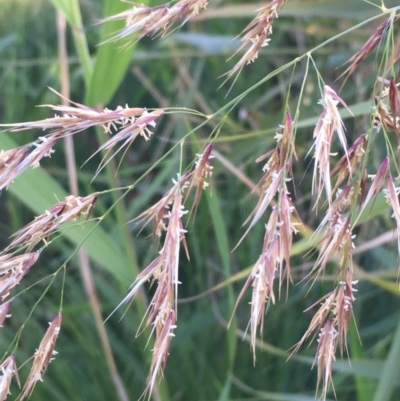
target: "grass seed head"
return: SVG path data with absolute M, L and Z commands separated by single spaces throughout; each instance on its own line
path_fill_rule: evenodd
M 40 252 L 36 251 L 37 252 L 23 254 L 16 256 L 14 256 L 7 254 L 0 255 L 0 299 L 3 300 L 9 295 L 10 290 L 19 284 L 23 277 L 27 274 L 29 270 L 37 260 Z
M 16 400 L 21 401 L 30 396 L 37 382 L 42 380 L 44 374 L 49 364 L 54 358 L 56 351 L 54 350 L 56 341 L 58 337 L 60 329 L 62 316 L 60 311 L 50 324 L 38 348 L 35 353 L 32 367 L 21 393 Z
M 315 360 L 318 364 L 318 377 L 317 392 L 320 385 L 322 385 L 322 390 L 321 399 L 325 401 L 328 390 L 331 385 L 333 386 L 332 377 L 332 370 L 335 359 L 335 355 L 337 344 L 337 339 L 338 333 L 334 326 L 334 321 L 330 318 L 321 330 L 319 335 L 317 351 Z
M 353 55 L 346 63 L 351 65 L 338 77 L 346 76 L 342 85 L 343 87 L 350 75 L 355 71 L 358 66 L 375 48 L 378 45 L 382 42 L 382 39 L 389 28 L 397 19 L 397 17 L 393 18 L 392 17 L 383 21 L 365 43 L 358 52 Z
M 15 376 L 18 384 L 20 387 L 20 382 L 15 357 L 14 355 L 11 355 L 5 359 L 0 366 L 0 401 L 4 401 L 10 393 L 9 389 L 11 384 L 12 377 Z
M 242 70 L 244 66 L 256 60 L 260 49 L 267 46 L 270 39 L 269 37 L 272 33 L 272 22 L 278 17 L 278 13 L 285 2 L 285 0 L 272 0 L 271 2 L 257 10 L 257 15 L 247 26 L 242 32 L 241 44 L 239 48 L 232 57 L 245 48 L 248 47 L 245 53 L 233 68 L 225 74 L 228 79 Z
M 148 35 L 159 35 L 164 36 L 172 30 L 174 25 L 178 24 L 178 28 L 184 25 L 188 20 L 197 15 L 201 10 L 206 8 L 209 0 L 181 0 L 170 6 L 164 5 L 152 8 L 141 4 L 133 4 L 132 8 L 115 15 L 102 20 L 101 23 L 104 23 L 117 20 L 125 20 L 125 27 L 117 34 L 105 42 L 116 41 L 127 38 L 130 38 L 125 46 L 135 42 Z M 139 33 L 135 36 L 133 35 Z
M 15 238 L 5 250 L 4 252 L 7 252 L 18 247 L 27 246 L 28 249 L 31 249 L 41 241 L 45 241 L 48 236 L 57 229 L 60 225 L 69 221 L 74 221 L 82 216 L 89 217 L 95 205 L 97 198 L 97 194 L 92 194 L 85 197 L 68 196 L 64 201 L 58 203 L 41 215 L 37 217 L 30 223 L 21 229 L 13 235 Z

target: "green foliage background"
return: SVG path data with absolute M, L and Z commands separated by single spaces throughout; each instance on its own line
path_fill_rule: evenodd
M 211 1 L 205 15 L 165 38 L 146 38 L 124 51 L 117 44 L 97 45 L 122 26 L 117 24 L 95 25 L 102 17 L 117 13 L 129 5 L 113 0 L 96 1 L 88 0 L 2 0 L 0 10 L 0 123 L 10 123 L 35 120 L 51 116 L 48 109 L 35 107 L 41 104 L 59 104 L 59 98 L 47 88 L 60 88 L 57 52 L 56 9 L 65 14 L 67 20 L 71 99 L 91 106 L 182 107 L 196 109 L 208 115 L 221 112 L 187 138 L 183 148 L 173 146 L 203 121 L 183 114 L 164 115 L 151 142 L 137 141 L 123 160 L 116 177 L 111 167 L 92 181 L 100 156 L 80 167 L 97 148 L 101 136 L 93 130 L 75 136 L 80 195 L 134 184 L 134 188 L 114 206 L 121 193 L 116 190 L 100 197 L 95 216 L 106 215 L 99 226 L 94 223 L 68 229 L 41 253 L 40 259 L 20 285 L 11 310 L 12 316 L 1 330 L 0 350 L 5 353 L 22 324 L 17 357 L 19 365 L 33 354 L 59 305 L 64 274 L 52 274 L 66 263 L 63 297 L 63 326 L 56 348 L 59 353 L 30 400 L 118 400 L 81 278 L 76 250 L 81 245 L 90 255 L 92 272 L 105 319 L 123 297 L 136 275 L 157 253 L 157 243 L 129 222 L 170 188 L 172 178 L 200 152 L 214 128 L 220 131 L 214 149 L 222 155 L 214 164 L 212 197 L 208 192 L 187 225 L 190 262 L 182 255 L 178 326 L 159 395 L 160 400 L 251 400 L 306 401 L 315 399 L 316 369 L 312 370 L 316 342 L 288 360 L 289 349 L 301 338 L 313 314 L 302 312 L 332 288 L 334 263 L 310 291 L 300 282 L 316 255 L 308 252 L 310 233 L 297 236 L 293 254 L 295 286 L 269 309 L 255 367 L 245 331 L 249 317 L 249 293 L 241 303 L 232 326 L 227 331 L 226 324 L 247 271 L 260 255 L 264 225 L 260 222 L 235 252 L 231 251 L 245 230 L 241 226 L 257 201 L 238 172 L 256 184 L 263 172 L 253 161 L 272 146 L 274 135 L 283 118 L 285 100 L 290 86 L 289 106 L 295 111 L 307 64 L 304 57 L 295 70 L 288 68 L 266 80 L 268 74 L 337 34 L 337 38 L 312 54 L 325 83 L 336 87 L 341 64 L 359 49 L 383 18 L 372 21 L 345 35 L 340 33 L 381 13 L 380 9 L 362 1 L 287 1 L 274 26 L 272 40 L 255 63 L 246 66 L 228 94 L 230 82 L 217 91 L 222 75 L 234 65 L 239 56 L 225 62 L 237 49 L 237 36 L 254 15 L 260 4 L 243 1 Z M 397 282 L 398 256 L 394 242 L 372 246 L 357 257 L 358 292 L 354 310 L 362 345 L 353 326 L 348 339 L 351 367 L 346 357 L 336 361 L 334 379 L 337 400 L 382 401 L 399 399 L 400 346 L 399 295 Z M 25 172 L 0 197 L 0 245 L 7 246 L 11 234 L 67 194 L 68 180 L 63 147 L 59 145 L 51 159 L 43 161 L 42 168 Z M 122 309 L 105 324 L 120 376 L 131 401 L 138 399 L 144 390 L 152 346 L 145 348 L 148 332 L 134 339 L 144 311 L 143 299 L 133 304 L 122 319 Z M 296 205 L 305 224 L 315 228 L 320 217 L 314 214 L 310 197 L 310 158 L 304 158 L 312 142 L 312 131 L 321 107 L 317 103 L 320 97 L 315 70 L 311 68 L 305 84 L 297 135 L 298 164 L 294 166 Z M 378 51 L 346 85 L 341 94 L 357 118 L 346 120 L 349 144 L 369 127 L 372 86 L 380 60 Z M 379 198 L 371 212 L 358 227 L 356 244 L 368 242 L 394 227 L 385 203 Z M 5 149 L 32 142 L 41 132 L 0 134 L 0 146 Z M 377 145 L 370 156 L 371 169 L 376 169 L 385 154 Z M 21 377 L 26 377 L 28 369 L 21 368 Z M 386 6 L 397 6 L 396 1 L 387 1 Z M 14 385 L 11 397 L 19 393 Z

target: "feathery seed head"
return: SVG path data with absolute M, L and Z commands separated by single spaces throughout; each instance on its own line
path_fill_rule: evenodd
M 23 254 L 15 256 L 8 254 L 4 254 L 0 255 L 0 299 L 3 300 L 9 295 L 10 290 L 19 284 L 23 277 L 27 274 L 29 270 L 32 266 L 37 260 L 40 252 L 36 251 L 37 252 Z
M 338 333 L 335 328 L 333 319 L 330 319 L 321 330 L 319 335 L 317 351 L 315 360 L 318 364 L 318 377 L 317 392 L 320 384 L 322 384 L 322 392 L 321 399 L 325 400 L 330 385 L 333 385 L 332 378 L 332 369 L 335 359 L 335 355 L 337 344 L 337 339 Z
M 143 222 L 144 227 L 148 224 L 153 220 L 154 222 L 153 235 L 160 237 L 167 228 L 164 219 L 166 218 L 166 214 L 170 204 L 174 201 L 177 191 L 182 191 L 188 187 L 189 183 L 190 176 L 191 172 L 187 172 L 182 176 L 178 176 L 177 180 L 173 180 L 174 186 L 155 204 L 135 218 L 134 221 Z
M 197 155 L 198 158 L 195 163 L 195 167 L 190 179 L 190 184 L 187 192 L 189 193 L 193 187 L 196 187 L 196 191 L 193 204 L 193 209 L 196 209 L 200 201 L 201 196 L 203 189 L 208 187 L 211 179 L 212 173 L 213 168 L 210 163 L 210 159 L 215 158 L 211 154 L 212 148 L 212 144 L 209 144 L 205 149 L 203 153 Z
M 345 63 L 349 63 L 350 65 L 340 76 L 346 75 L 345 79 L 342 85 L 343 86 L 351 74 L 355 71 L 358 66 L 374 49 L 381 41 L 391 24 L 393 24 L 397 19 L 397 17 L 390 17 L 382 22 L 357 53 L 356 53 Z
M 361 208 L 361 212 L 363 211 L 373 197 L 376 198 L 380 192 L 384 182 L 385 178 L 389 171 L 389 166 L 390 162 L 388 157 L 386 157 L 381 164 L 378 169 L 375 175 L 371 176 L 372 180 L 372 183 L 368 192 L 364 200 Z M 389 183 L 389 178 L 388 181 Z
M 338 329 L 338 341 L 341 354 L 343 357 L 343 349 L 347 349 L 347 334 L 349 326 L 350 320 L 353 314 L 353 303 L 355 300 L 353 293 L 358 290 L 352 287 L 357 284 L 359 280 L 353 280 L 353 273 L 351 269 L 346 269 L 345 280 L 340 282 L 335 302 L 335 307 L 333 311 L 335 318 L 335 322 Z
M 54 359 L 53 357 L 56 353 L 55 349 L 55 344 L 59 334 L 62 316 L 60 311 L 50 324 L 38 348 L 35 353 L 32 367 L 21 393 L 18 398 L 18 401 L 21 401 L 30 396 L 37 382 L 42 380 L 42 378 L 50 362 Z
M 337 290 L 335 289 L 327 294 L 315 303 L 312 306 L 305 310 L 305 312 L 309 310 L 315 306 L 315 305 L 320 304 L 320 307 L 316 314 L 313 317 L 308 328 L 298 343 L 295 345 L 293 353 L 297 352 L 307 339 L 311 336 L 314 338 L 317 332 L 321 330 L 324 325 L 331 314 L 334 307 L 337 294 Z
M 230 71 L 225 74 L 229 80 L 235 73 L 241 71 L 245 65 L 255 61 L 258 55 L 260 48 L 268 46 L 268 42 L 270 41 L 269 35 L 272 34 L 272 24 L 274 19 L 278 17 L 278 12 L 282 7 L 286 0 L 272 0 L 271 2 L 257 10 L 258 14 L 242 32 L 243 37 L 241 39 L 242 44 L 232 57 L 246 47 L 250 46 L 245 53 L 235 66 Z
M 178 28 L 184 25 L 190 19 L 196 15 L 207 6 L 209 0 L 181 0 L 169 7 L 165 5 L 151 8 L 141 4 L 133 4 L 133 8 L 122 12 L 116 15 L 107 18 L 101 21 L 103 23 L 118 20 L 126 20 L 126 26 L 116 35 L 103 43 L 120 40 L 129 37 L 138 31 L 138 35 L 129 40 L 126 46 L 139 40 L 145 36 L 150 35 L 155 35 L 160 31 L 160 35 L 164 36 L 172 29 L 175 24 L 180 22 Z
M 37 244 L 57 229 L 62 224 L 69 221 L 73 221 L 82 216 L 89 217 L 95 205 L 97 198 L 97 194 L 92 194 L 85 197 L 68 196 L 65 201 L 59 202 L 43 214 L 37 217 L 30 223 L 21 229 L 13 235 L 15 238 L 9 246 L 2 252 L 7 252 L 11 249 L 21 246 L 28 246 L 28 249 L 32 249 Z
M 344 102 L 336 93 L 333 89 L 325 84 L 324 89 L 323 97 L 320 103 L 324 108 L 317 123 L 314 133 L 315 142 L 312 147 L 314 150 L 314 157 L 315 161 L 313 179 L 312 192 L 317 194 L 317 203 L 325 186 L 327 200 L 330 202 L 332 193 L 330 177 L 330 159 L 332 155 L 331 150 L 334 131 L 336 132 L 340 142 L 345 152 L 346 159 L 349 163 L 345 133 L 344 132 L 344 125 L 339 113 L 337 106 L 340 102 L 345 108 L 349 109 Z
M 20 382 L 15 357 L 14 355 L 11 355 L 5 359 L 0 366 L 0 401 L 4 401 L 10 393 L 9 389 L 11 384 L 12 377 L 15 376 L 18 384 L 20 387 Z
M 337 180 L 333 189 L 332 193 L 336 192 L 341 184 L 347 179 L 345 178 L 351 178 L 353 171 L 355 171 L 358 166 L 360 166 L 365 155 L 365 150 L 368 137 L 365 133 L 355 140 L 352 146 L 347 150 L 347 154 L 342 157 L 331 171 L 331 176 L 337 174 Z

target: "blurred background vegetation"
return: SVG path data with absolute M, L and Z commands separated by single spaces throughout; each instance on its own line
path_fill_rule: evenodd
M 68 18 L 67 40 L 71 100 L 92 106 L 181 107 L 196 109 L 208 115 L 231 105 L 187 138 L 182 149 L 178 146 L 165 158 L 160 158 L 203 120 L 182 114 L 169 114 L 162 117 L 151 142 L 137 140 L 121 163 L 117 177 L 113 165 L 91 181 L 101 156 L 80 167 L 97 148 L 101 137 L 93 129 L 74 137 L 80 195 L 135 184 L 135 188 L 116 205 L 82 245 L 91 258 L 91 270 L 104 320 L 120 301 L 136 275 L 157 253 L 157 245 L 147 229 L 138 235 L 139 228 L 128 222 L 161 197 L 171 187 L 171 179 L 203 149 L 214 128 L 220 132 L 213 149 L 219 154 L 215 160 L 211 196 L 207 193 L 187 225 L 190 262 L 181 254 L 178 323 L 163 381 L 153 399 L 164 400 L 253 400 L 306 401 L 315 399 L 316 369 L 311 370 L 317 342 L 288 359 L 291 347 L 301 338 L 313 314 L 303 311 L 331 289 L 335 270 L 334 260 L 311 290 L 301 283 L 316 255 L 310 251 L 307 232 L 297 236 L 293 254 L 294 285 L 269 309 L 263 334 L 254 367 L 248 339 L 244 334 L 249 317 L 250 291 L 240 305 L 234 323 L 228 331 L 226 325 L 248 270 L 260 255 L 264 226 L 260 222 L 235 252 L 231 252 L 244 231 L 241 226 L 257 201 L 250 188 L 262 177 L 261 166 L 253 162 L 270 148 L 282 119 L 287 95 L 292 113 L 296 110 L 307 59 L 260 83 L 268 74 L 335 35 L 381 13 L 379 8 L 362 0 L 288 1 L 273 26 L 272 40 L 254 63 L 245 67 L 228 94 L 231 81 L 217 91 L 222 76 L 237 62 L 239 54 L 226 62 L 239 46 L 236 38 L 263 3 L 234 0 L 213 0 L 203 14 L 164 39 L 145 38 L 125 51 L 116 44 L 98 46 L 119 24 L 96 25 L 103 16 L 123 10 L 129 5 L 113 0 L 0 0 L 0 123 L 30 121 L 52 116 L 49 110 L 36 105 L 61 103 L 59 98 L 47 88 L 61 89 L 57 39 L 57 9 Z M 19 365 L 33 354 L 63 297 L 63 325 L 56 347 L 58 354 L 30 400 L 120 400 L 110 369 L 110 359 L 105 354 L 83 282 L 76 250 L 93 226 L 69 230 L 52 242 L 19 286 L 11 311 L 12 316 L 1 330 L 0 347 L 5 353 L 22 325 L 16 358 Z M 354 327 L 349 330 L 349 358 L 337 359 L 333 372 L 337 400 L 382 401 L 399 399 L 400 325 L 397 247 L 392 233 L 393 223 L 385 203 L 379 199 L 370 216 L 357 226 L 356 245 L 368 244 L 355 257 L 359 282 L 354 311 L 361 342 Z M 68 194 L 68 178 L 63 145 L 59 144 L 51 159 L 44 160 L 40 169 L 27 171 L 0 195 L 0 243 L 4 248 L 14 232 Z M 144 389 L 150 358 L 151 344 L 145 349 L 148 332 L 134 339 L 143 315 L 143 304 L 140 300 L 132 305 L 122 319 L 122 308 L 105 325 L 117 371 L 129 400 L 138 400 Z M 315 229 L 321 216 L 312 211 L 310 157 L 305 157 L 312 143 L 313 128 L 321 109 L 317 103 L 321 96 L 314 67 L 309 71 L 301 100 L 293 197 L 303 222 Z M 380 63 L 379 50 L 348 81 L 340 94 L 357 118 L 345 120 L 349 143 L 370 128 L 371 93 Z M 379 18 L 325 45 L 313 54 L 316 66 L 327 84 L 338 90 L 341 81 L 334 82 L 343 70 L 342 64 L 362 46 L 383 18 Z M 32 142 L 42 133 L 31 131 L 0 136 L 0 147 L 5 149 Z M 122 193 L 114 191 L 100 197 L 95 212 L 97 217 L 103 215 Z M 374 172 L 385 156 L 385 147 L 374 146 L 370 153 L 368 170 Z M 51 275 L 66 262 L 65 275 Z M 30 369 L 22 368 L 19 375 L 24 379 Z M 151 6 L 163 4 L 157 0 L 145 1 Z M 386 1 L 386 7 L 398 5 L 396 1 Z M 19 393 L 15 385 L 10 399 Z

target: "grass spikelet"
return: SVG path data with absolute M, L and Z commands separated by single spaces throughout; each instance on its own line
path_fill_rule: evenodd
M 10 290 L 19 284 L 23 277 L 27 274 L 29 270 L 37 260 L 39 256 L 40 252 L 36 251 L 37 252 L 22 254 L 17 256 L 13 256 L 9 254 L 0 255 L 0 299 L 3 300 L 9 295 Z
M 11 355 L 5 359 L 0 366 L 0 401 L 4 401 L 10 393 L 9 389 L 11 384 L 12 377 L 15 376 L 18 384 L 20 387 L 20 382 L 15 357 L 14 355 Z
M 347 161 L 349 160 L 344 129 L 344 125 L 337 108 L 339 102 L 346 108 L 348 108 L 344 102 L 336 93 L 333 89 L 326 85 L 324 85 L 323 97 L 320 102 L 324 109 L 320 116 L 313 134 L 315 141 L 313 145 L 315 162 L 314 167 L 312 191 L 316 196 L 316 205 L 320 198 L 324 187 L 329 204 L 331 201 L 331 196 L 332 192 L 330 176 L 330 161 L 332 153 L 331 151 L 333 136 L 336 131 L 340 142 L 345 152 Z
M 266 5 L 257 10 L 257 15 L 247 26 L 241 33 L 242 38 L 241 39 L 242 44 L 232 57 L 233 57 L 243 49 L 248 47 L 245 53 L 232 69 L 224 75 L 227 75 L 226 81 L 234 75 L 242 70 L 244 66 L 256 60 L 260 49 L 267 46 L 270 39 L 269 37 L 272 33 L 272 22 L 278 17 L 278 13 L 284 4 L 286 0 L 272 0 Z
M 122 30 L 111 38 L 103 43 L 129 38 L 128 45 L 148 35 L 159 35 L 164 36 L 172 30 L 174 25 L 178 24 L 177 29 L 181 27 L 190 19 L 198 14 L 201 10 L 206 8 L 209 0 L 181 0 L 170 6 L 164 5 L 156 7 L 149 7 L 143 4 L 133 4 L 132 8 L 116 15 L 111 16 L 101 21 L 103 23 L 119 20 L 124 20 L 126 25 Z M 139 33 L 135 36 L 133 35 Z
M 32 367 L 21 393 L 16 400 L 21 401 L 30 396 L 37 382 L 42 380 L 43 376 L 46 371 L 49 364 L 54 358 L 56 351 L 54 350 L 56 341 L 59 335 L 62 318 L 61 312 L 60 311 L 50 324 L 38 348 L 35 353 Z
M 74 221 L 82 216 L 89 217 L 95 205 L 97 198 L 97 194 L 93 194 L 85 197 L 68 196 L 64 201 L 58 203 L 41 215 L 37 217 L 30 223 L 21 229 L 12 236 L 15 238 L 7 248 L 2 252 L 6 253 L 13 249 L 20 247 L 25 247 L 29 250 L 33 249 L 40 241 L 46 241 L 46 238 L 61 225 L 69 221 Z

